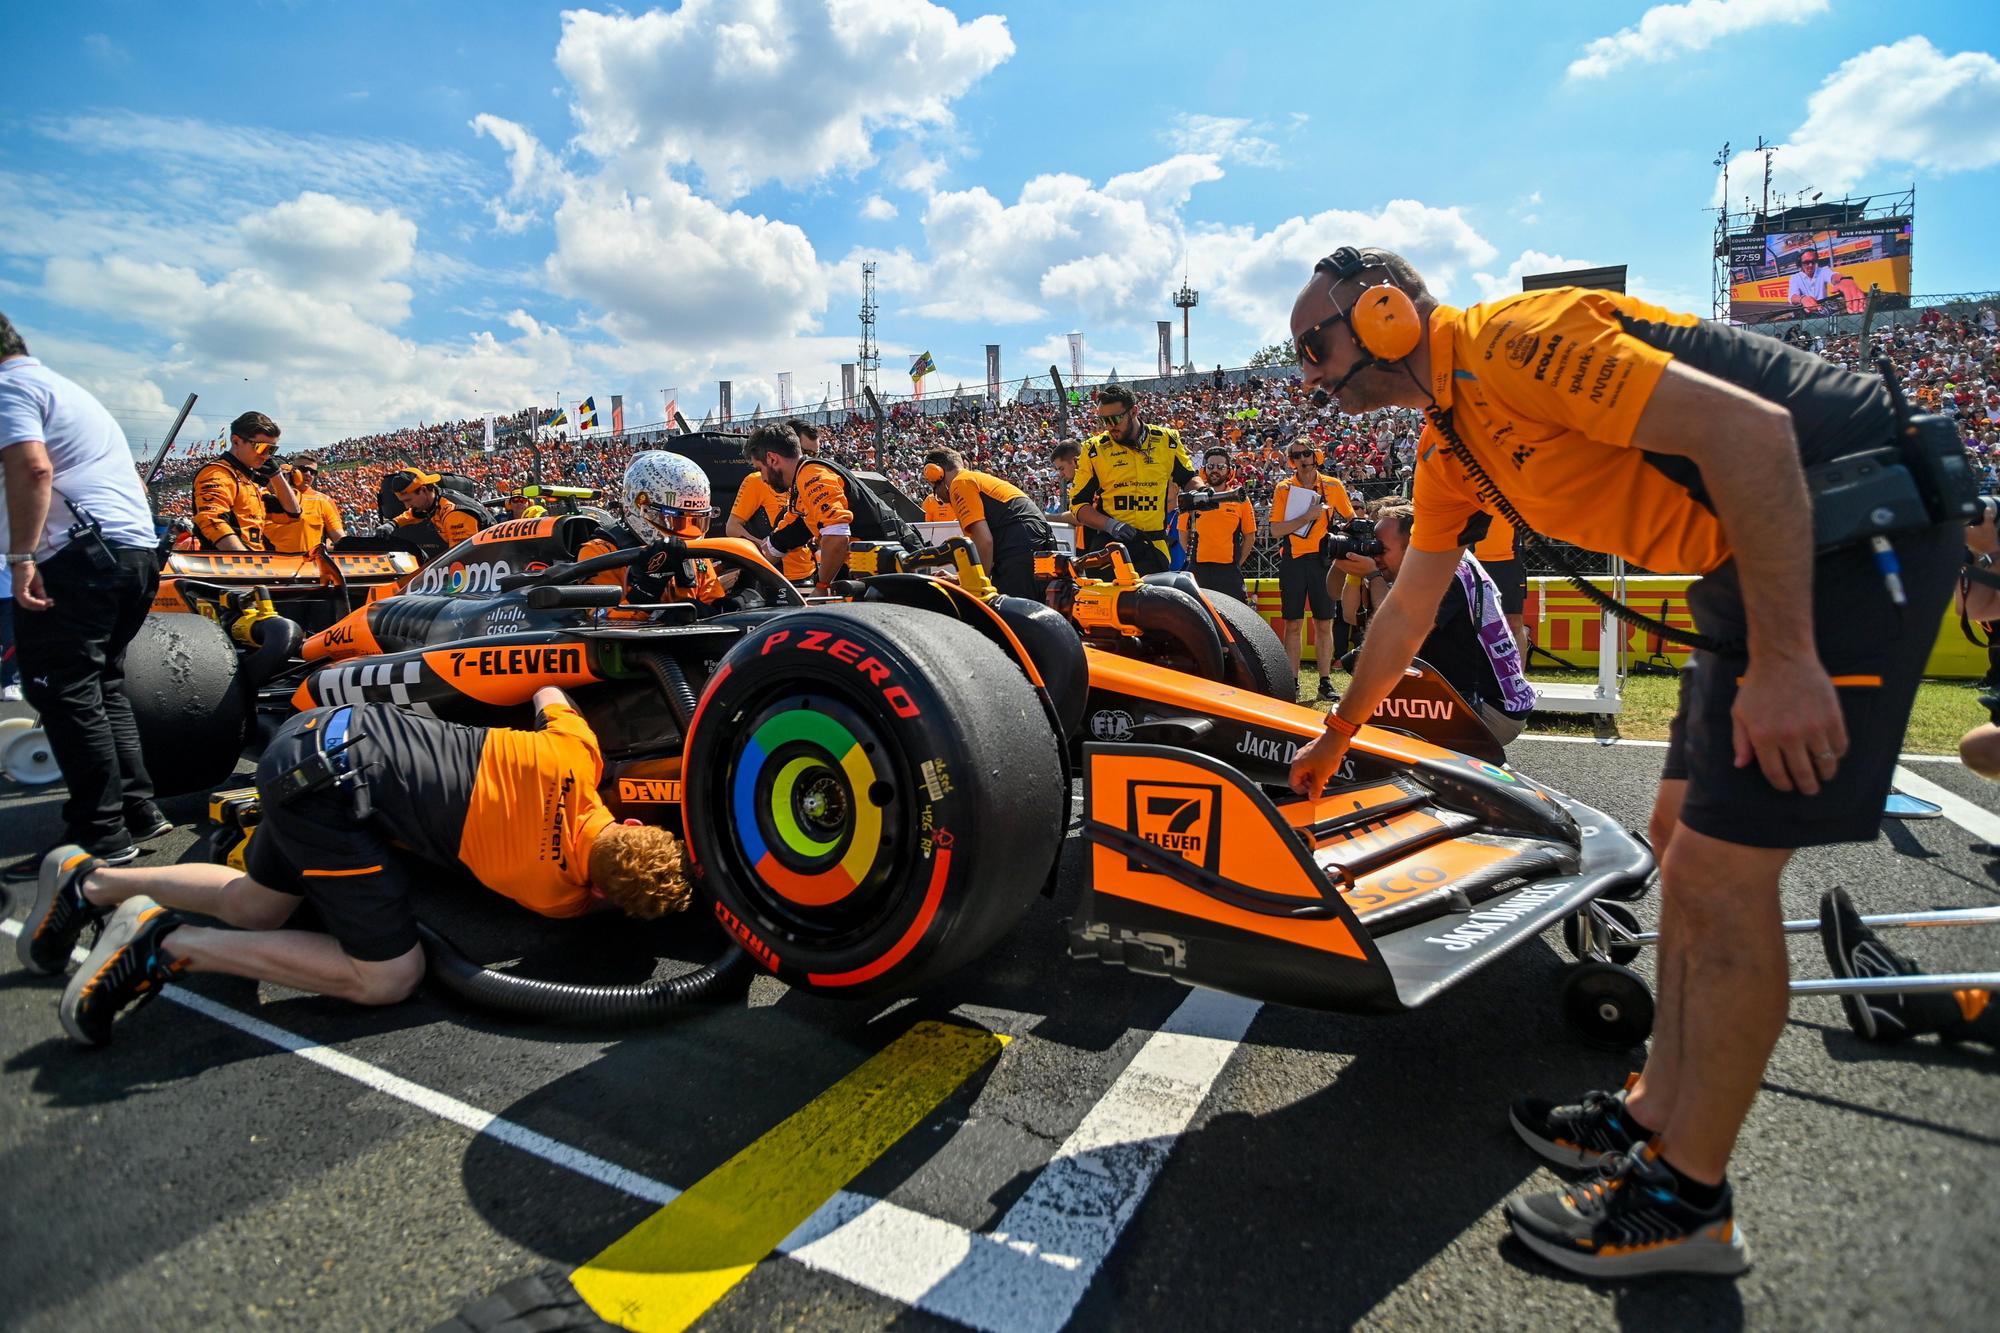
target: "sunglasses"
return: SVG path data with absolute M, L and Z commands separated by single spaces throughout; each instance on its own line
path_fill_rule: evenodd
M 1346 312 L 1337 312 L 1297 335 L 1294 341 L 1295 356 L 1300 366 L 1321 364 L 1326 354 L 1322 334 L 1332 326 L 1346 321 Z
M 1313 451 L 1293 451 L 1288 454 L 1288 458 L 1293 461 L 1310 459 L 1314 457 Z
M 1115 425 L 1121 422 L 1130 415 L 1130 408 L 1112 413 L 1097 413 L 1097 419 L 1109 425 Z

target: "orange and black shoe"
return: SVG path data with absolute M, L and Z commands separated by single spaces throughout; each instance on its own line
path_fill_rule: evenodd
M 1514 1196 L 1503 1207 L 1516 1237 L 1538 1256 L 1559 1267 L 1591 1278 L 1616 1278 L 1665 1274 L 1739 1275 L 1750 1266 L 1749 1250 L 1733 1216 L 1733 1194 L 1724 1182 L 1713 1205 L 1698 1208 L 1681 1195 L 1679 1183 L 1651 1145 L 1608 1159 L 1594 1178 L 1562 1191 Z
M 162 940 L 182 923 L 179 915 L 142 895 L 126 901 L 112 916 L 97 943 L 66 988 L 59 1009 L 62 1025 L 73 1041 L 99 1047 L 108 1043 L 115 1018 L 129 1005 L 151 999 L 182 965 L 168 961 L 161 947 Z
M 1519 1098 L 1510 1106 L 1509 1119 L 1519 1136 L 1540 1155 L 1557 1165 L 1574 1168 L 1595 1168 L 1612 1155 L 1628 1151 L 1652 1136 L 1633 1121 L 1625 1106 L 1626 1095 L 1637 1082 L 1638 1074 L 1629 1075 L 1623 1088 L 1617 1092 L 1588 1091 L 1578 1103 L 1560 1104 L 1537 1098 Z
M 64 972 L 83 929 L 100 923 L 110 912 L 89 903 L 82 894 L 83 879 L 102 862 L 74 843 L 55 847 L 41 859 L 38 871 L 38 892 L 16 943 L 18 960 L 28 972 L 51 977 Z

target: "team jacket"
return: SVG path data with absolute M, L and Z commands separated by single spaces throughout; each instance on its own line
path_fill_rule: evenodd
M 422 516 L 406 509 L 392 520 L 395 526 L 410 526 L 427 522 L 433 526 L 448 548 L 479 532 L 479 520 L 471 512 L 457 508 L 448 497 L 439 494 L 432 512 Z
M 262 481 L 232 455 L 226 454 L 203 466 L 196 474 L 193 485 L 195 529 L 204 549 L 216 550 L 224 536 L 236 535 L 249 550 L 266 550 L 265 526 L 268 520 Z

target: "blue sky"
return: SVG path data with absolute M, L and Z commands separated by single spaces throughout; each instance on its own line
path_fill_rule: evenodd
M 10 94 L 0 115 L 0 303 L 46 360 L 97 390 L 137 442 L 160 435 L 185 392 L 201 393 L 200 432 L 250 406 L 270 411 L 302 445 L 447 416 L 623 392 L 630 422 L 656 420 L 666 387 L 697 420 L 731 378 L 738 410 L 776 406 L 778 371 L 813 405 L 855 352 L 861 260 L 877 261 L 884 389 L 906 391 L 908 357 L 928 348 L 941 368 L 930 391 L 982 381 L 984 344 L 999 342 L 1010 380 L 1063 359 L 1066 332 L 1085 334 L 1087 372 L 1146 373 L 1183 270 L 1198 290 L 1193 358 L 1233 365 L 1276 338 L 1312 259 L 1341 243 L 1385 244 L 1409 253 L 1449 302 L 1517 289 L 1519 274 L 1580 263 L 1627 263 L 1640 295 L 1706 313 L 1717 147 L 1739 149 L 1731 195 L 1762 189 L 1749 147 L 1761 132 L 1777 144 L 1777 192 L 1918 189 L 1914 285 L 1920 293 L 2000 288 L 1990 243 L 2000 195 L 2000 5 L 1842 0 L 1690 0 L 1686 3 L 1221 6 L 1178 2 L 938 6 L 919 0 L 698 0 L 664 11 L 416 3 L 106 3 L 9 8 Z

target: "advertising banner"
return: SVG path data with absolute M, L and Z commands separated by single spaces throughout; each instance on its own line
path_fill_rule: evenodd
M 1070 332 L 1068 336 L 1070 354 L 1071 386 L 1080 385 L 1082 379 L 1083 345 L 1083 335 L 1079 332 Z
M 857 363 L 841 363 L 842 409 L 852 411 L 855 407 L 855 401 L 858 395 L 857 382 Z
M 792 408 L 793 372 L 780 372 L 777 376 L 778 408 L 780 413 L 788 413 Z
M 726 427 L 732 419 L 732 381 L 722 380 L 719 385 L 718 411 L 721 423 Z
M 1172 321 L 1161 320 L 1156 322 L 1158 344 L 1157 375 L 1163 378 L 1171 375 L 1173 370 L 1172 353 Z
M 1904 306 L 1911 291 L 1912 227 L 1910 221 L 1894 219 L 1839 228 L 1731 237 L 1727 245 L 1731 274 L 1731 320 L 1746 324 L 1772 323 L 1826 314 L 1860 313 L 1871 287 L 1892 298 L 1891 306 Z
M 987 396 L 990 404 L 998 405 L 1001 389 L 1001 346 L 996 344 L 987 344 L 986 349 L 986 364 Z

